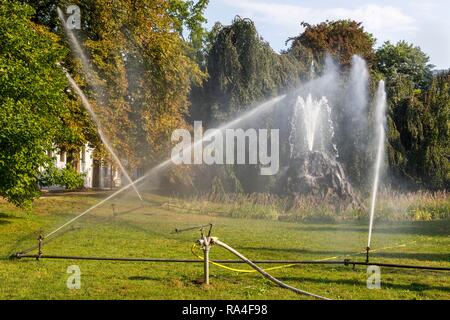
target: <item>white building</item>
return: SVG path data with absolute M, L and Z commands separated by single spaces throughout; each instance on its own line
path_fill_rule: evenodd
M 65 168 L 67 165 L 71 165 L 76 171 L 85 175 L 84 184 L 84 188 L 94 188 L 103 189 L 115 187 L 119 187 L 121 184 L 120 172 L 110 165 L 94 159 L 94 149 L 90 147 L 86 144 L 77 156 L 73 155 L 73 154 L 69 156 L 67 152 L 61 151 L 58 153 L 49 152 L 49 156 L 53 157 L 55 166 L 56 168 L 61 169 Z M 47 188 L 51 190 L 64 189 L 60 186 L 54 186 Z

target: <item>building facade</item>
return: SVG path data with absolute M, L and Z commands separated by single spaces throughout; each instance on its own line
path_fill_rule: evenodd
M 73 167 L 77 172 L 84 175 L 84 182 L 83 187 L 87 189 L 108 189 L 120 187 L 122 181 L 120 172 L 110 164 L 100 159 L 95 159 L 94 154 L 94 149 L 85 144 L 78 155 L 70 154 L 64 151 L 54 152 L 49 152 L 49 154 L 54 160 L 55 168 L 62 169 L 69 165 Z M 54 190 L 65 189 L 61 186 L 51 186 L 44 189 Z

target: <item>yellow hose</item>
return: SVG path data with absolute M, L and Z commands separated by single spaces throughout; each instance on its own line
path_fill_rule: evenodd
M 238 269 L 234 268 L 212 261 L 210 261 L 211 264 L 222 268 L 228 270 L 241 273 L 254 273 L 258 271 L 251 269 Z M 412 241 L 407 243 L 393 246 L 390 246 L 373 250 L 371 252 L 383 251 L 384 250 L 402 247 L 406 247 L 407 245 L 416 243 L 416 241 Z M 333 260 L 337 259 L 341 257 L 345 257 L 358 255 L 367 253 L 364 251 L 352 254 L 350 254 L 343 256 L 337 256 L 321 259 L 315 261 L 322 261 Z M 269 268 L 263 270 L 267 271 L 280 269 L 292 267 L 298 264 L 288 264 Z M 192 247 L 191 246 L 191 251 L 193 255 L 201 260 L 204 260 L 204 258 L 194 251 L 198 246 L 194 243 Z
M 244 269 L 240 269 L 232 268 L 222 264 L 216 262 L 210 261 L 210 263 L 217 266 L 231 271 L 243 273 L 253 273 L 257 272 L 256 270 Z M 263 269 L 267 271 L 279 269 L 295 266 L 295 264 L 288 264 L 290 265 L 285 265 L 273 267 L 265 269 Z M 191 249 L 192 254 L 201 260 L 204 260 L 204 258 L 196 253 L 194 249 L 198 246 L 194 243 Z

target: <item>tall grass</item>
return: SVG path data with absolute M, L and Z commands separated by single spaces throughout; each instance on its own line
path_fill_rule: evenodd
M 363 206 L 358 208 L 344 207 L 337 203 L 327 203 L 316 197 L 309 196 L 283 197 L 266 193 L 242 194 L 227 194 L 205 193 L 185 198 L 174 197 L 167 205 L 184 211 L 210 215 L 215 215 L 231 217 L 293 221 L 317 220 L 324 221 L 363 220 L 368 218 L 368 199 L 363 200 Z M 387 221 L 420 221 L 444 219 L 450 218 L 450 200 L 448 192 L 443 191 L 437 192 L 422 191 L 405 193 L 393 191 L 384 191 L 379 194 L 376 210 L 376 219 Z

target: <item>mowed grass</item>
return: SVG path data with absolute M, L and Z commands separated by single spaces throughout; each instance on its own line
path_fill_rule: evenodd
M 256 273 L 238 273 L 211 265 L 211 285 L 207 287 L 201 284 L 203 265 L 196 264 L 128 262 L 34 259 L 8 260 L 9 255 L 35 245 L 39 232 L 46 234 L 105 197 L 108 193 L 55 195 L 42 198 L 35 203 L 32 213 L 24 213 L 0 199 L 0 299 L 307 299 L 292 292 L 278 287 Z M 251 259 L 324 259 L 362 252 L 367 244 L 367 221 L 333 223 L 293 222 L 232 218 L 213 213 L 197 212 L 179 207 L 180 201 L 160 196 L 147 194 L 145 203 L 142 207 L 131 193 L 127 196 L 105 203 L 62 231 L 59 236 L 44 245 L 44 254 L 110 257 L 143 257 L 192 259 L 191 246 L 199 236 L 199 232 L 191 231 L 179 234 L 173 233 L 174 229 L 208 223 L 214 223 L 213 234 Z M 309 265 L 276 270 L 269 272 L 284 282 L 307 291 L 334 299 L 450 299 L 450 272 L 443 272 L 381 268 L 381 290 L 368 290 L 366 284 L 368 276 L 364 267 Z M 371 259 L 382 262 L 450 267 L 450 220 L 435 221 L 375 223 L 372 247 L 375 251 Z M 65 284 L 68 278 L 67 267 L 78 264 L 81 271 L 81 290 L 69 290 Z M 236 258 L 218 247 L 212 247 L 211 258 Z M 349 257 L 358 261 L 364 261 L 364 254 Z M 249 269 L 244 265 L 232 265 L 236 268 Z M 177 206 L 170 206 L 173 201 Z

